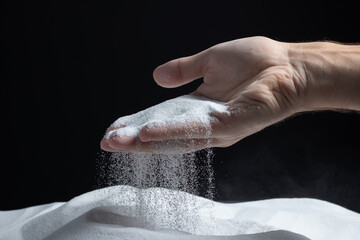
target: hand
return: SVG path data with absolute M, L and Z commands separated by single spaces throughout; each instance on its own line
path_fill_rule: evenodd
M 214 46 L 193 56 L 176 59 L 156 68 L 154 72 L 154 79 L 161 86 L 169 88 L 181 86 L 194 80 L 203 77 L 203 82 L 193 94 L 204 96 L 208 98 L 224 102 L 228 105 L 230 114 L 215 114 L 214 117 L 218 120 L 211 122 L 211 133 L 209 137 L 205 131 L 189 131 L 192 129 L 205 127 L 198 124 L 192 125 L 181 125 L 147 128 L 141 129 L 138 142 L 135 137 L 114 137 L 110 139 L 103 139 L 100 146 L 107 151 L 128 151 L 155 152 L 156 143 L 178 139 L 177 143 L 182 145 L 186 151 L 193 151 L 208 147 L 227 147 L 252 134 L 268 126 L 289 116 L 297 111 L 303 90 L 306 86 L 305 72 L 302 66 L 292 63 L 289 57 L 289 44 L 279 42 L 263 37 L 251 37 L 224 43 Z
M 319 110 L 360 110 L 360 45 L 347 45 L 325 42 L 301 43 L 287 43 L 279 42 L 263 37 L 251 37 L 224 43 L 214 46 L 193 56 L 176 59 L 156 68 L 154 72 L 154 79 L 160 86 L 170 88 L 181 86 L 194 80 L 203 77 L 203 82 L 193 94 L 199 95 L 226 103 L 231 114 L 214 114 L 214 121 L 210 123 L 211 134 L 204 130 L 208 127 L 198 123 L 158 127 L 144 127 L 138 137 L 123 137 L 115 136 L 109 139 L 103 139 L 100 146 L 106 151 L 128 151 L 154 152 L 163 144 L 176 144 L 186 152 L 193 151 L 208 147 L 227 147 L 252 134 L 297 112 Z

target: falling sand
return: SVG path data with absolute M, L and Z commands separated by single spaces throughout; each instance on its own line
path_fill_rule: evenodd
M 110 157 L 100 162 L 99 167 L 101 170 L 100 184 L 108 186 L 121 185 L 127 185 L 139 188 L 143 188 L 160 187 L 170 189 L 184 191 L 196 195 L 204 196 L 213 200 L 215 191 L 214 186 L 214 174 L 212 166 L 212 149 L 207 149 L 197 153 L 177 154 L 158 154 L 136 153 L 112 153 Z M 107 161 L 106 165 L 103 161 Z

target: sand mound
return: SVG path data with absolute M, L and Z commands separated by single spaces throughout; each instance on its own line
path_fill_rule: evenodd
M 284 240 L 323 239 L 329 240 L 334 239 L 356 239 L 360 234 L 360 215 L 339 206 L 323 201 L 311 199 L 277 199 L 231 204 L 225 204 L 212 201 L 183 192 L 158 188 L 154 188 L 143 190 L 127 186 L 114 186 L 87 193 L 77 197 L 66 203 L 56 203 L 32 207 L 19 210 L 0 212 L 0 239 L 37 239 L 148 239 L 237 239 L 241 240 L 280 239 Z

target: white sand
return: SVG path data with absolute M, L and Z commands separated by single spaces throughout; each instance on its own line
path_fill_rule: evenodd
M 104 138 L 109 138 L 114 135 L 121 136 L 137 136 L 142 128 L 146 126 L 150 127 L 157 126 L 171 125 L 183 123 L 201 123 L 205 125 L 209 124 L 211 120 L 215 120 L 211 115 L 211 113 L 228 113 L 227 107 L 224 103 L 209 99 L 204 97 L 191 95 L 185 95 L 172 99 L 166 101 L 131 115 L 122 117 L 116 120 L 109 128 L 117 128 L 122 127 L 122 128 L 108 132 Z
M 158 188 L 142 190 L 126 186 L 116 186 L 98 190 L 81 195 L 66 203 L 55 203 L 11 211 L 0 211 L 0 240 L 23 239 L 90 239 L 132 239 L 228 239 L 251 240 L 301 240 L 305 239 L 320 240 L 356 240 L 360 235 L 360 214 L 327 202 L 313 199 L 277 199 L 231 204 L 218 203 L 182 192 Z

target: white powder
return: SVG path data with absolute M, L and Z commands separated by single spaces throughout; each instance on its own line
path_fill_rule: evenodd
M 108 132 L 105 137 L 109 138 L 114 135 L 121 136 L 137 136 L 142 128 L 146 126 L 150 127 L 188 123 L 202 123 L 209 126 L 211 120 L 215 121 L 216 119 L 209 115 L 212 113 L 228 113 L 225 103 L 212 100 L 204 97 L 192 95 L 185 95 L 164 102 L 134 114 L 120 118 L 113 123 L 109 128 L 118 128 L 124 126 L 126 126 L 122 128 Z

